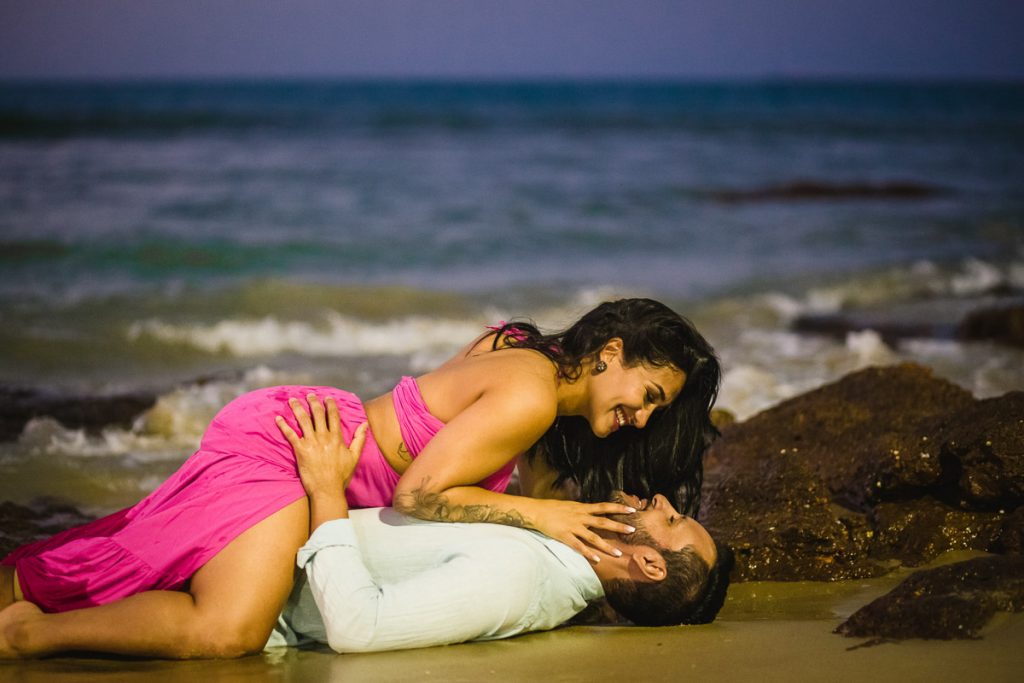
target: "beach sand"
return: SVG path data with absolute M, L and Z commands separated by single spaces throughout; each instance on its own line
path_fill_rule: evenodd
M 337 655 L 325 649 L 311 650 L 283 649 L 239 660 L 223 661 L 172 662 L 99 657 L 62 657 L 39 661 L 0 663 L 0 680 L 5 682 L 116 681 L 433 681 L 562 681 L 629 680 L 652 681 L 888 681 L 1018 681 L 1024 666 L 1024 614 L 998 614 L 979 639 L 958 641 L 915 640 L 858 647 L 866 641 L 833 635 L 832 631 L 850 612 L 893 587 L 907 571 L 879 579 L 830 583 L 781 583 L 755 582 L 735 585 L 718 621 L 708 626 L 664 628 L 569 627 L 507 640 L 386 653 Z M 964 559 L 964 554 L 953 554 L 942 561 Z

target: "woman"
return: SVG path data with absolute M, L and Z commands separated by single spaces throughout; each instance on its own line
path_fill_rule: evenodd
M 362 406 L 352 394 L 322 387 L 313 389 L 338 406 L 346 440 L 366 421 L 370 432 L 350 488 L 355 506 L 393 504 L 407 513 L 434 520 L 499 522 L 537 529 L 598 561 L 596 552 L 618 553 L 593 530 L 628 531 L 602 515 L 625 512 L 625 505 L 564 501 L 574 484 L 583 500 L 599 500 L 617 486 L 652 494 L 661 492 L 693 509 L 701 477 L 700 457 L 714 430 L 709 419 L 720 373 L 712 350 L 688 322 L 660 303 L 645 299 L 630 299 L 600 305 L 562 334 L 544 336 L 529 324 L 508 325 L 482 335 L 441 367 L 414 380 L 406 378 L 390 393 Z M 278 387 L 240 396 L 214 418 L 197 453 L 174 476 L 135 507 L 14 552 L 5 561 L 13 595 L 62 614 L 62 628 L 82 636 L 74 642 L 86 649 L 171 657 L 235 655 L 260 649 L 291 587 L 293 559 L 308 530 L 308 509 L 288 441 L 275 420 L 312 388 Z M 519 454 L 519 464 L 525 498 L 502 493 Z M 31 607 L 15 605 L 7 610 L 7 623 L 16 607 L 26 617 Z M 311 411 L 323 411 L 319 400 L 310 399 Z

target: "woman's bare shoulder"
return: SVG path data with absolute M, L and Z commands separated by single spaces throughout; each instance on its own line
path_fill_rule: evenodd
M 504 349 L 497 352 L 484 353 L 450 361 L 417 379 L 425 401 L 439 419 L 446 421 L 485 396 L 489 398 L 506 397 L 527 405 L 532 405 L 543 411 L 548 404 L 555 410 L 557 391 L 556 371 L 553 364 L 540 353 L 524 349 Z

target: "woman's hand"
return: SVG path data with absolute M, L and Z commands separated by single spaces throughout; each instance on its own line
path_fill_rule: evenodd
M 537 506 L 532 515 L 534 528 L 548 536 L 569 546 L 594 563 L 600 561 L 600 554 L 621 556 L 621 552 L 592 529 L 604 530 L 621 534 L 629 534 L 635 531 L 634 527 L 615 521 L 604 516 L 610 514 L 629 514 L 635 512 L 634 508 L 618 503 L 602 503 L 590 504 L 571 501 L 547 500 L 535 500 Z
M 276 423 L 285 437 L 294 449 L 299 475 L 307 494 L 312 498 L 318 495 L 338 495 L 344 491 L 358 462 L 365 440 L 367 425 L 364 421 L 356 430 L 350 445 L 344 442 L 338 409 L 333 398 L 326 398 L 326 408 L 315 394 L 309 394 L 307 398 L 312 418 L 298 398 L 288 400 L 302 433 L 301 437 L 290 427 L 282 416 L 276 416 Z

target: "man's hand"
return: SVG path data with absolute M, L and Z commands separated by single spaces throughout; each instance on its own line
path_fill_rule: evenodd
M 326 398 L 326 408 L 314 393 L 307 396 L 309 413 L 302 402 L 293 398 L 289 402 L 303 436 L 298 435 L 281 415 L 276 417 L 277 425 L 294 450 L 300 478 L 310 500 L 311 510 L 311 532 L 324 522 L 348 516 L 348 508 L 345 496 L 345 489 L 358 462 L 366 437 L 367 424 L 363 423 L 357 428 L 350 445 L 344 442 L 338 410 L 334 398 Z

